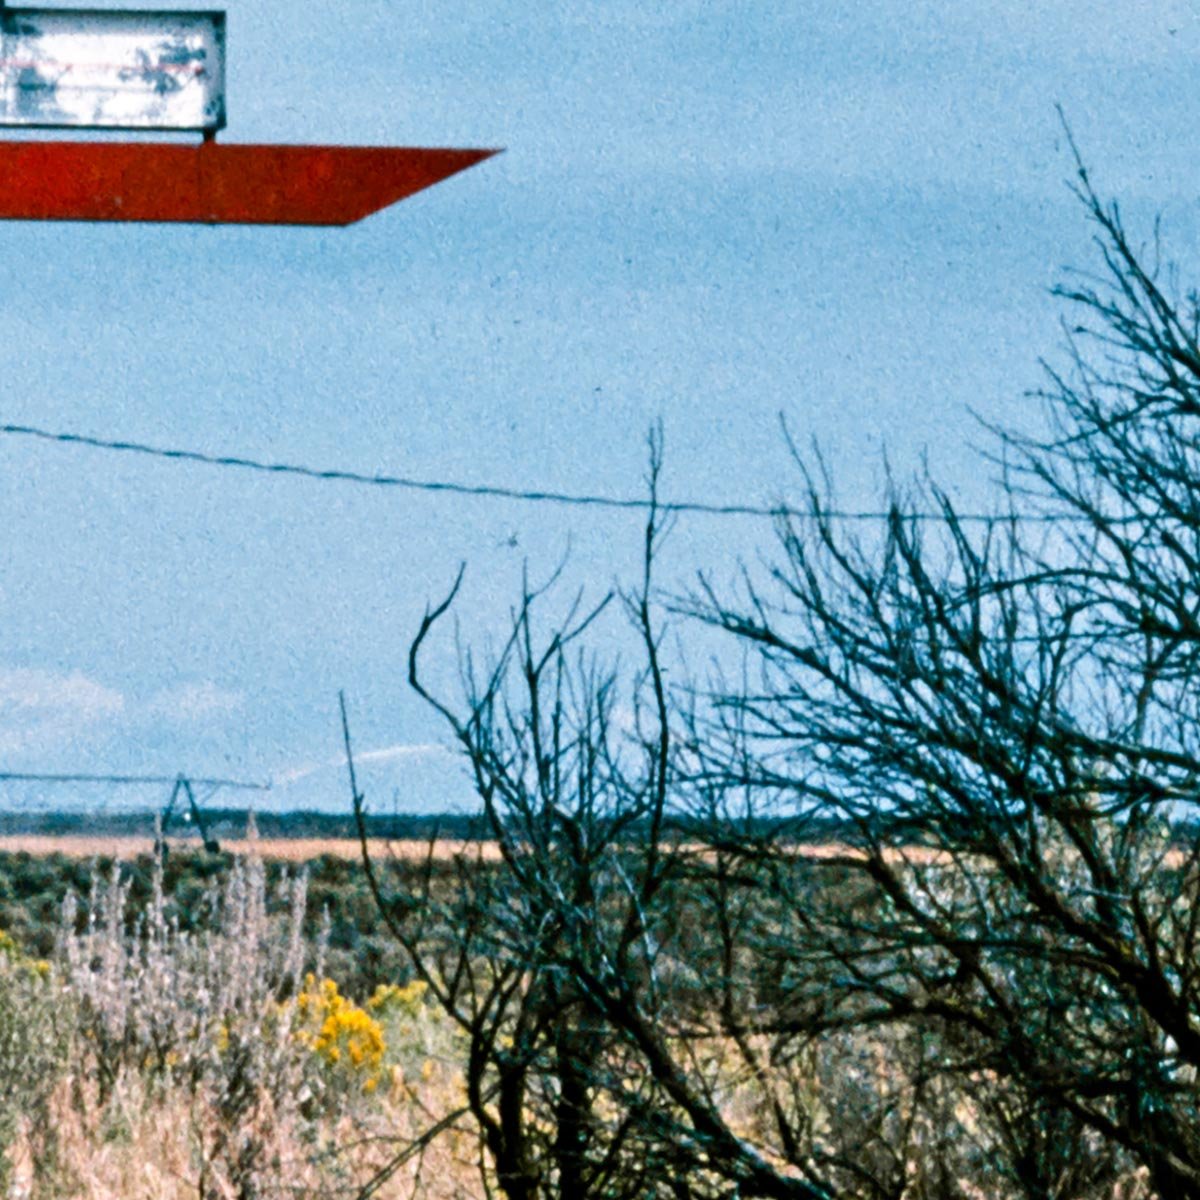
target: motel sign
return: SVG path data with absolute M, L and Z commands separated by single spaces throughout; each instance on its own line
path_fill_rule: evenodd
M 0 219 L 328 225 L 348 225 L 491 156 L 492 150 L 402 147 L 262 145 L 217 143 L 217 133 L 226 126 L 226 15 L 219 11 L 147 11 L 3 7 L 0 0 L 0 126 L 27 130 L 122 131 L 140 134 L 195 133 L 200 142 L 77 140 L 0 138 Z

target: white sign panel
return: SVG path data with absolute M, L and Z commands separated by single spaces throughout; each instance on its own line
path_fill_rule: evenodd
M 0 7 L 0 125 L 143 130 L 216 130 L 225 126 L 224 12 L 161 12 Z

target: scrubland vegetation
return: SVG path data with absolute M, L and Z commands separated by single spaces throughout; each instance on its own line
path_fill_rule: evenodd
M 273 887 L 260 859 L 236 860 L 197 892 L 190 867 L 214 865 L 199 858 L 174 873 L 179 893 L 164 892 L 162 871 L 143 861 L 149 887 L 135 905 L 130 870 L 93 875 L 82 899 L 67 893 L 48 958 L 36 958 L 6 934 L 0 941 L 0 1134 L 9 1151 L 0 1169 L 10 1195 L 128 1197 L 312 1195 L 352 1194 L 377 1180 L 379 1195 L 457 1195 L 464 1171 L 454 1158 L 469 1152 L 453 1129 L 401 1163 L 395 1157 L 461 1101 L 455 1032 L 427 1000 L 422 982 L 382 981 L 366 991 L 363 968 L 351 974 L 363 989 L 348 995 L 332 974 L 347 955 L 331 952 L 328 918 L 313 933 L 306 876 L 277 873 Z
M 393 918 L 419 922 L 418 978 L 395 941 L 370 960 L 355 958 L 355 941 L 380 935 L 365 881 L 338 860 L 295 873 L 289 864 L 197 854 L 175 854 L 168 874 L 155 858 L 82 870 L 77 862 L 8 858 L 0 871 L 17 891 L 34 878 L 43 889 L 31 912 L 57 895 L 56 920 L 33 939 L 46 958 L 0 935 L 0 1135 L 8 1148 L 0 1173 L 9 1195 L 28 1197 L 467 1197 L 516 1187 L 501 1175 L 516 1144 L 535 1183 L 526 1194 L 564 1195 L 556 1178 L 571 1155 L 595 1155 L 607 1178 L 586 1164 L 586 1195 L 656 1195 L 669 1179 L 674 1194 L 729 1194 L 717 1171 L 695 1164 L 674 1178 L 695 1147 L 671 1143 L 688 1111 L 579 996 L 552 995 L 552 980 L 514 967 L 512 947 L 526 933 L 505 866 L 477 855 L 375 864 L 375 880 Z M 761 872 L 717 849 L 679 840 L 661 849 L 669 864 L 654 929 L 658 1001 L 664 1005 L 661 1042 L 734 1136 L 749 1146 L 775 1147 L 784 1113 L 829 1171 L 841 1164 L 866 1179 L 894 1176 L 911 1196 L 1025 1196 L 1002 1169 L 1031 1098 L 984 1062 L 962 1063 L 963 1041 L 940 1022 L 859 1022 L 820 987 L 829 962 L 816 946 L 780 942 L 799 902 L 812 922 L 846 923 L 860 933 L 878 921 L 887 900 L 843 862 L 837 846 L 783 856 Z M 1022 1150 L 1059 1175 L 1061 1195 L 1139 1199 L 1151 1195 L 1143 1169 L 1084 1128 L 1064 1122 Z M 909 859 L 928 893 L 956 887 L 956 868 L 915 852 Z M 768 1004 L 774 1012 L 812 1010 L 803 1035 L 754 1026 Z M 337 934 L 329 904 L 313 905 L 313 894 L 342 898 Z M 621 870 L 637 874 L 642 854 L 628 849 Z M 563 1139 L 563 1126 L 577 1121 L 579 1142 Z M 711 922 L 734 919 L 715 943 Z M 854 1184 L 835 1194 L 883 1194 Z M 765 1165 L 790 1177 L 782 1154 Z

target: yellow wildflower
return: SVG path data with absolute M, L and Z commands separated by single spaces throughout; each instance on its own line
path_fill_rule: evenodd
M 296 999 L 298 1013 L 308 1028 L 299 1030 L 297 1037 L 330 1066 L 344 1063 L 351 1072 L 364 1074 L 369 1081 L 378 1077 L 386 1047 L 382 1027 L 376 1019 L 348 998 L 341 995 L 335 982 L 330 979 L 322 980 L 319 985 L 311 974 L 306 980 L 305 989 Z
M 378 1014 L 385 1016 L 399 1010 L 410 1017 L 415 1017 L 421 1008 L 428 985 L 422 980 L 415 980 L 406 985 L 380 984 L 367 1002 L 367 1007 Z

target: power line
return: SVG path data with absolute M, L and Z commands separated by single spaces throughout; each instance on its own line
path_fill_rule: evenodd
M 162 447 L 139 442 L 103 438 L 68 432 L 57 432 L 20 424 L 0 424 L 0 434 L 24 437 L 55 443 L 141 455 L 161 459 L 319 480 L 465 496 L 495 498 L 525 502 L 648 512 L 652 505 L 648 499 L 596 494 L 581 494 L 544 490 L 527 490 L 494 485 L 430 480 L 386 474 L 372 474 L 349 470 L 319 468 L 294 463 L 271 462 L 238 455 L 217 455 L 194 450 Z M 783 516 L 811 516 L 848 521 L 886 521 L 894 515 L 888 511 L 859 511 L 818 508 L 802 509 L 787 505 L 715 504 L 697 501 L 662 501 L 656 507 L 661 513 L 732 517 L 777 518 Z M 1038 522 L 1087 521 L 1077 514 L 1021 513 L 1020 520 Z M 959 522 L 994 523 L 1008 519 L 1004 516 L 962 512 L 953 518 Z M 901 518 L 937 522 L 949 520 L 944 512 L 901 512 Z
M 110 785 L 169 785 L 178 783 L 182 778 L 195 785 L 236 790 L 271 791 L 271 784 L 216 778 L 205 778 L 176 775 L 170 776 L 94 774 L 79 773 L 71 774 L 59 774 L 0 772 L 0 782 L 75 783 L 86 783 Z

